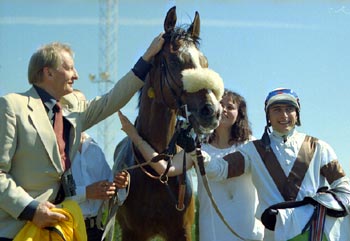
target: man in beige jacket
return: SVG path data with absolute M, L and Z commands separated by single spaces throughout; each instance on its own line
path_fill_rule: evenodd
M 80 143 L 81 132 L 95 125 L 123 107 L 142 86 L 145 77 L 152 66 L 149 62 L 162 47 L 164 40 L 161 33 L 153 41 L 145 53 L 128 73 L 118 81 L 112 89 L 107 93 L 94 99 L 87 103 L 80 101 L 72 94 L 74 82 L 78 79 L 78 74 L 74 66 L 73 51 L 69 46 L 61 43 L 51 43 L 43 46 L 33 54 L 29 63 L 28 74 L 29 83 L 33 85 L 28 91 L 18 94 L 13 93 L 0 97 L 0 234 L 0 241 L 12 240 L 24 225 L 26 221 L 30 221 L 41 228 L 56 224 L 60 220 L 66 220 L 64 215 L 50 211 L 58 202 L 57 197 L 60 189 L 62 176 L 69 169 L 70 161 L 74 158 Z M 63 130 L 63 139 L 66 144 L 64 150 L 60 150 L 54 129 L 58 101 L 65 95 L 65 103 L 62 107 L 64 132 Z M 69 164 L 64 164 L 63 159 L 67 159 Z

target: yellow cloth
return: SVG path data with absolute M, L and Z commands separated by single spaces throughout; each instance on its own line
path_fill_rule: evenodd
M 53 208 L 52 211 L 63 214 L 68 217 L 68 221 L 61 221 L 56 225 L 47 229 L 45 228 L 41 229 L 31 222 L 27 222 L 26 224 L 16 236 L 14 241 L 63 241 L 87 241 L 87 238 L 85 224 L 82 212 L 79 206 L 75 201 L 71 200 L 66 200 L 61 204 L 63 208 Z

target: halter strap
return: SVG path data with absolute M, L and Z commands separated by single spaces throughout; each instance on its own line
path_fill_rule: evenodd
M 182 95 L 183 90 L 182 90 L 180 84 L 179 86 L 175 80 L 174 82 L 174 78 L 175 79 L 170 70 L 166 61 L 164 57 L 162 58 L 161 59 L 161 77 L 160 86 L 162 99 L 164 103 L 168 106 L 170 106 L 164 96 L 164 85 L 162 84 L 166 84 L 169 88 L 172 97 L 175 101 L 176 108 L 180 108 L 182 106 L 182 102 L 180 98 L 178 97 Z M 174 83 L 176 88 L 177 89 L 181 90 L 181 92 L 179 96 L 178 96 L 176 92 L 171 83 Z M 169 75 L 171 80 L 173 80 L 173 81 L 170 82 L 168 75 Z

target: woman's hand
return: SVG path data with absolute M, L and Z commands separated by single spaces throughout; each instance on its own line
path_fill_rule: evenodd
M 122 124 L 122 128 L 121 128 L 129 137 L 137 146 L 137 143 L 141 138 L 138 133 L 135 127 L 125 115 L 120 111 L 118 111 L 118 115 L 121 123 Z

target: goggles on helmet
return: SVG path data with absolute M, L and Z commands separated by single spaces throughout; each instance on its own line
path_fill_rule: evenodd
M 273 104 L 278 103 L 282 103 L 291 104 L 297 108 L 299 111 L 300 106 L 299 101 L 299 99 L 296 93 L 292 90 L 291 89 L 279 88 L 280 89 L 276 89 L 270 92 L 266 98 L 265 103 L 265 111 L 267 111 L 268 107 Z

